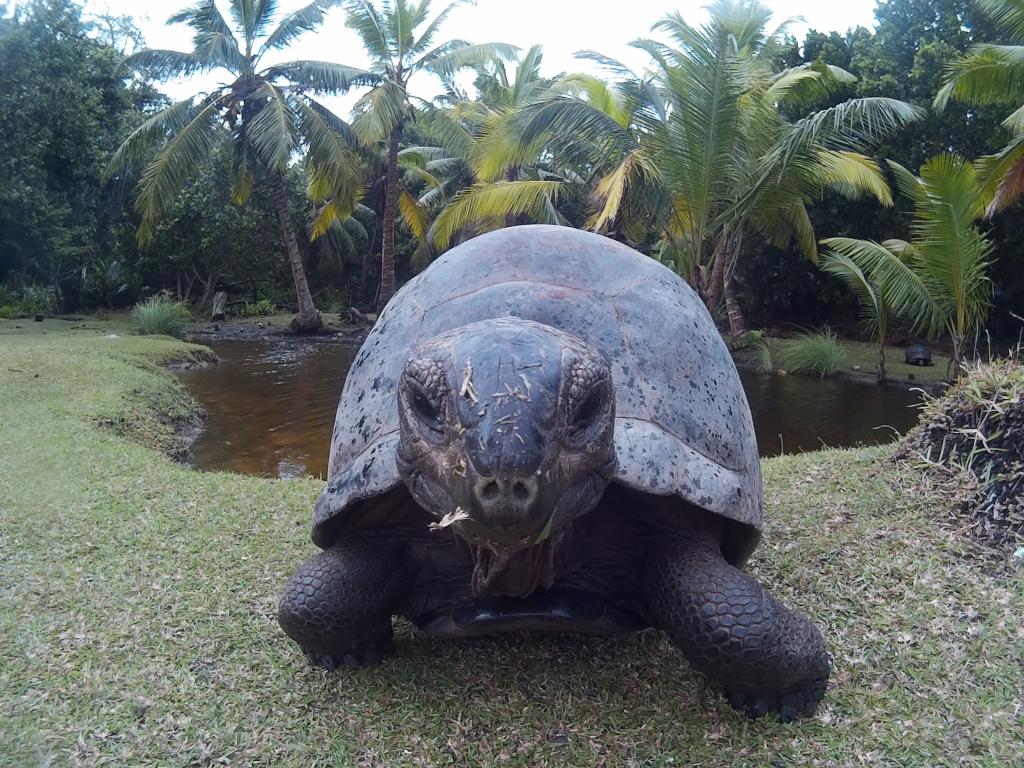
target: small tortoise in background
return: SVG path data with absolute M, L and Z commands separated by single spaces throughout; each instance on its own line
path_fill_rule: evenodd
M 774 710 L 785 719 L 813 713 L 826 688 L 830 667 L 821 634 L 807 618 L 787 609 L 740 569 L 758 543 L 762 521 L 762 482 L 750 411 L 733 362 L 703 304 L 685 282 L 661 264 L 605 237 L 561 227 L 522 226 L 478 237 L 452 250 L 404 287 L 386 308 L 355 360 L 343 390 L 332 441 L 328 483 L 315 507 L 312 540 L 324 550 L 301 566 L 286 586 L 280 603 L 279 622 L 313 663 L 331 668 L 375 663 L 392 649 L 392 615 L 404 615 L 429 635 L 464 636 L 524 629 L 608 634 L 652 627 L 664 630 L 693 666 L 722 685 L 731 705 L 755 716 Z
M 905 364 L 923 367 L 933 365 L 931 351 L 927 344 L 920 342 L 916 342 L 905 350 Z

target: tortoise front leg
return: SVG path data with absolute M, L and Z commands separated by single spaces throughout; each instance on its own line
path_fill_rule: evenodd
M 393 650 L 391 616 L 402 595 L 405 579 L 402 558 L 396 550 L 384 548 L 374 543 L 351 541 L 337 544 L 305 562 L 289 580 L 281 597 L 278 616 L 281 627 L 301 648 L 312 663 L 332 670 L 339 666 L 358 667 L 377 663 Z
M 694 667 L 722 685 L 730 704 L 754 717 L 777 711 L 784 721 L 814 713 L 826 689 L 829 673 L 829 660 L 820 631 L 804 616 L 785 608 L 754 579 L 727 563 L 721 554 L 706 545 L 675 537 L 659 545 L 644 576 L 647 605 L 653 623 L 665 631 Z

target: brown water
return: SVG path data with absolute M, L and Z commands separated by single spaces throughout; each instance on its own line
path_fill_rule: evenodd
M 210 343 L 220 360 L 217 365 L 183 372 L 181 376 L 192 394 L 208 412 L 207 426 L 192 447 L 192 464 L 197 467 L 284 478 L 325 475 L 332 427 L 343 382 L 357 350 L 354 346 L 305 342 L 232 342 Z M 760 451 L 763 456 L 891 441 L 915 423 L 917 395 L 904 389 L 798 376 L 775 376 L 744 371 L 741 375 L 751 407 Z

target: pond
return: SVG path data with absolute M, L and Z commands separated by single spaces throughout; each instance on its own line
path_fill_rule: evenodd
M 185 371 L 181 375 L 191 393 L 209 413 L 205 428 L 192 447 L 191 463 L 196 467 L 283 478 L 325 475 L 332 427 L 344 377 L 357 351 L 356 346 L 310 342 L 253 342 L 231 341 L 209 343 L 221 360 L 217 365 Z M 844 380 L 740 372 L 753 415 L 760 453 L 766 456 L 890 441 L 916 423 L 918 394 L 898 387 L 881 387 Z

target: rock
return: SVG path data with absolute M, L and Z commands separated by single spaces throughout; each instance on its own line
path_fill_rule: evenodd
M 226 314 L 227 294 L 223 291 L 219 291 L 214 294 L 211 322 L 222 321 L 226 319 Z
M 266 325 L 262 322 L 258 322 L 256 326 L 260 329 L 265 329 Z
M 775 374 L 779 376 L 787 376 L 788 372 L 784 369 L 779 369 L 775 370 Z
M 40 314 L 36 314 L 34 317 L 34 321 L 38 323 L 42 323 L 44 320 L 44 315 Z
M 863 369 L 860 365 L 854 365 L 850 367 L 852 371 L 859 372 Z

